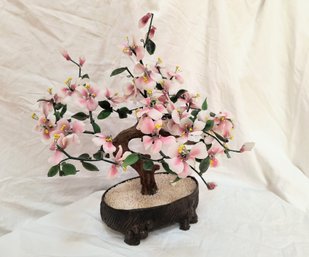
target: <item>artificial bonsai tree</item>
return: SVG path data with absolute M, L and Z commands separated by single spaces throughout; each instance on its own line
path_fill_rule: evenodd
M 75 161 L 80 162 L 85 169 L 94 171 L 98 170 L 95 162 L 102 161 L 110 163 L 109 174 L 112 177 L 130 165 L 139 174 L 141 185 L 141 193 L 145 195 L 154 195 L 158 189 L 155 179 L 154 173 L 161 169 L 176 175 L 176 181 L 186 177 L 193 171 L 202 179 L 208 189 L 215 189 L 215 184 L 206 182 L 202 176 L 210 167 L 216 167 L 218 163 L 217 155 L 224 154 L 229 158 L 231 152 L 240 153 L 249 150 L 253 147 L 253 143 L 246 143 L 238 150 L 230 149 L 227 144 L 232 138 L 233 122 L 229 113 L 225 112 L 214 113 L 209 111 L 206 98 L 202 99 L 199 95 L 188 91 L 185 86 L 179 67 L 171 69 L 163 64 L 160 58 L 147 65 L 144 60 L 144 54 L 153 55 L 156 49 L 154 38 L 156 29 L 153 25 L 153 13 L 148 13 L 139 20 L 139 27 L 143 28 L 148 25 L 145 36 L 138 41 L 127 38 L 122 50 L 134 63 L 133 67 L 121 67 L 111 71 L 111 76 L 125 75 L 127 81 L 123 88 L 122 94 L 115 93 L 109 88 L 100 88 L 93 85 L 90 80 L 89 75 L 83 73 L 82 68 L 85 62 L 84 57 L 75 62 L 66 51 L 62 53 L 65 59 L 78 67 L 78 77 L 74 79 L 70 77 L 65 82 L 58 90 L 48 89 L 49 96 L 38 100 L 43 111 L 39 114 L 33 114 L 33 119 L 37 120 L 36 130 L 42 134 L 43 139 L 50 143 L 50 150 L 54 153 L 49 160 L 53 165 L 48 172 L 48 176 L 63 176 L 76 174 L 78 169 L 73 165 Z M 111 116 L 118 116 L 120 120 L 132 115 L 136 120 L 135 124 L 115 135 L 106 134 L 98 124 L 98 120 L 107 119 Z M 73 156 L 67 152 L 68 145 L 79 143 L 79 137 L 83 134 L 89 137 L 98 148 L 94 154 L 84 153 L 78 156 Z M 140 152 L 132 150 L 130 143 L 135 138 L 144 148 Z M 67 111 L 69 104 L 73 103 L 80 107 L 80 111 L 72 115 Z M 129 104 L 134 104 L 134 108 L 128 108 Z

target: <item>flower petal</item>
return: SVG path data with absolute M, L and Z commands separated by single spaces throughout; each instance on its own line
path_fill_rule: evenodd
M 150 134 L 154 131 L 155 127 L 154 122 L 151 118 L 145 117 L 147 118 L 142 118 L 140 126 L 140 130 L 145 134 Z
M 182 173 L 184 169 L 184 165 L 183 161 L 179 158 L 177 157 L 175 157 L 171 159 L 167 159 L 166 161 L 168 164 L 170 169 L 174 172 L 178 174 Z
M 143 143 L 146 150 L 148 150 L 151 146 L 153 142 L 153 141 L 152 137 L 148 136 L 144 136 L 143 139 Z
M 202 159 L 206 158 L 208 155 L 208 153 L 205 145 L 203 144 L 205 143 L 200 142 L 196 144 L 191 148 L 190 155 L 190 160 L 191 158 L 193 159 L 197 158 Z

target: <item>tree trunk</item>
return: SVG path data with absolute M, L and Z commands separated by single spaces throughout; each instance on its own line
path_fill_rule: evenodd
M 131 166 L 137 171 L 138 175 L 139 173 L 142 188 L 141 189 L 141 193 L 144 195 L 151 195 L 155 194 L 158 190 L 156 183 L 154 174 L 156 170 L 157 170 L 161 167 L 158 165 L 154 165 L 153 169 L 149 171 L 150 170 L 147 170 L 143 169 L 143 165 L 144 161 L 140 160 Z M 135 138 L 142 138 L 144 135 L 141 131 L 136 129 L 136 125 L 120 132 L 113 140 L 113 144 L 117 147 L 117 151 L 120 145 L 121 145 L 124 152 L 129 150 L 129 146 L 128 148 L 129 141 Z

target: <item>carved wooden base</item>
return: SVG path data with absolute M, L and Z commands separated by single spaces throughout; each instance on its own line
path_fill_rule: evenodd
M 179 223 L 180 229 L 183 230 L 187 230 L 190 228 L 190 224 L 197 223 L 198 219 L 196 212 L 199 198 L 198 197 L 198 181 L 193 177 L 188 177 L 196 183 L 196 189 L 189 195 L 179 199 L 169 204 L 157 206 L 149 208 L 132 209 L 128 210 L 119 209 L 115 209 L 107 205 L 104 200 L 106 194 L 111 188 L 104 193 L 102 197 L 101 206 L 100 210 L 102 219 L 109 227 L 124 234 L 125 236 L 124 242 L 130 245 L 139 245 L 141 239 L 145 239 L 148 235 L 148 232 L 159 228 L 171 225 L 175 223 Z M 127 180 L 114 186 L 115 188 L 120 184 L 125 183 Z M 154 176 L 158 176 L 165 173 L 158 173 Z M 132 179 L 139 179 L 138 177 Z

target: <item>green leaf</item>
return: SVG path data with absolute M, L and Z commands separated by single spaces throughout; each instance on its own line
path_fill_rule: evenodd
M 86 114 L 82 112 L 79 112 L 75 114 L 72 116 L 72 118 L 83 121 L 84 120 L 85 120 L 90 117 L 89 116 L 89 115 Z
M 108 110 L 112 109 L 110 103 L 108 101 L 104 100 L 105 101 L 99 101 L 98 103 L 100 107 L 106 110 Z
M 60 115 L 62 118 L 64 114 L 65 114 L 67 110 L 67 105 L 63 105 L 62 109 L 60 113 Z
M 215 131 L 214 133 L 219 140 L 225 143 L 229 142 L 230 141 L 217 133 Z
M 56 175 L 58 172 L 60 167 L 58 166 L 60 165 L 54 165 L 56 166 L 52 166 L 49 170 L 48 173 L 48 177 L 52 177 Z
M 123 166 L 126 167 L 132 165 L 138 161 L 139 159 L 139 155 L 135 153 L 133 153 L 128 156 L 126 158 L 123 162 Z
M 110 74 L 111 77 L 119 74 L 127 70 L 127 67 L 120 67 L 122 68 L 118 68 L 112 71 L 111 76 Z
M 156 83 L 156 89 L 161 90 L 163 90 L 163 88 L 161 84 L 160 83 Z
M 108 117 L 109 117 L 112 112 L 111 110 L 104 110 L 100 112 L 97 118 L 100 119 L 104 119 Z
M 63 104 L 62 103 L 58 103 L 54 105 L 54 107 L 56 110 L 60 110 L 63 106 Z
M 212 120 L 207 120 L 207 121 L 203 130 L 205 132 L 206 132 L 212 129 L 214 125 L 214 121 Z
M 86 78 L 89 79 L 89 75 L 88 74 L 84 74 L 84 76 L 83 74 L 81 78 L 84 79 Z
M 88 153 L 84 153 L 82 154 L 77 158 L 86 159 L 84 160 L 88 159 L 91 159 L 90 155 Z
M 200 163 L 199 167 L 200 173 L 201 175 L 207 171 L 210 165 L 210 160 L 209 155 L 207 158 L 203 159 Z
M 202 110 L 207 110 L 208 106 L 207 102 L 207 98 L 206 98 L 203 103 L 202 106 Z
M 82 162 L 84 161 L 81 162 L 83 167 L 88 170 L 91 171 L 99 171 L 99 169 L 94 165 L 88 162 Z
M 162 166 L 166 172 L 174 174 L 177 174 L 174 172 L 170 169 L 168 164 L 164 161 L 162 161 Z
M 100 150 L 94 154 L 93 153 L 93 157 L 97 160 L 99 160 L 103 158 L 103 154 L 101 150 Z
M 61 116 L 60 117 L 60 112 L 56 111 L 54 113 L 56 121 L 60 120 Z
M 98 124 L 94 122 L 93 121 L 92 125 L 94 133 L 100 133 L 101 131 L 101 130 Z
M 146 42 L 146 48 L 147 52 L 151 55 L 154 54 L 156 47 L 155 43 L 150 39 L 148 38 Z
M 152 160 L 145 160 L 143 163 L 143 169 L 149 171 L 151 171 L 153 168 L 154 164 Z
M 133 112 L 131 111 L 126 107 L 123 107 L 119 109 L 118 108 L 116 112 L 118 113 L 120 119 L 127 118 L 128 114 L 130 114 Z
M 170 97 L 171 100 L 173 100 L 171 101 L 175 103 L 178 99 L 179 98 L 186 92 L 188 91 L 184 89 L 180 89 L 176 94 Z
M 72 175 L 76 174 L 77 171 L 75 166 L 71 164 L 67 163 L 65 163 L 62 165 L 62 169 L 64 176 L 68 175 Z

